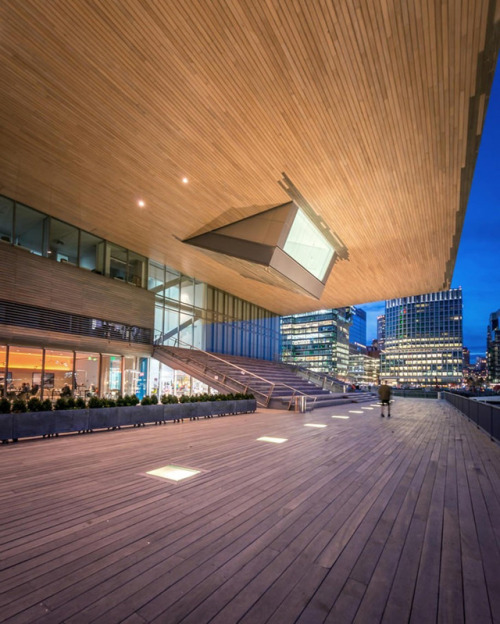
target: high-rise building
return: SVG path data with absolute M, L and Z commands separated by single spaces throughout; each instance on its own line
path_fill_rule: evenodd
M 470 350 L 466 347 L 464 345 L 463 350 L 463 365 L 464 369 L 470 367 Z
M 379 350 L 382 351 L 384 350 L 385 340 L 385 314 L 377 316 L 377 339 Z
M 452 289 L 447 291 L 400 298 L 386 301 L 385 351 L 381 356 L 381 377 L 399 385 L 418 386 L 437 386 L 459 384 L 462 379 L 463 352 L 462 337 L 462 289 Z
M 351 306 L 351 315 L 352 323 L 349 330 L 349 343 L 358 345 L 366 346 L 366 311 L 356 306 Z
M 496 384 L 500 383 L 500 309 L 490 314 L 488 327 L 487 330 L 487 366 L 490 383 Z
M 347 378 L 349 363 L 349 328 L 351 321 L 351 313 L 349 308 L 323 310 L 281 317 L 282 360 L 286 363 L 302 366 L 317 372 L 328 373 L 342 379 Z

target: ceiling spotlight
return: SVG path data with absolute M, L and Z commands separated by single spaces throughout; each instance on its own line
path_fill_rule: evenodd
M 188 179 L 187 177 L 183 177 L 182 180 L 183 183 L 186 184 L 190 181 Z
M 138 206 L 142 208 L 145 207 L 145 202 L 143 200 L 139 200 L 138 202 Z

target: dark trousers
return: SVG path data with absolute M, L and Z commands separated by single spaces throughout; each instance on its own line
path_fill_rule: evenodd
M 388 417 L 390 414 L 390 400 L 382 400 L 381 402 L 381 406 L 382 414 L 384 410 L 384 406 L 387 405 L 388 413 Z

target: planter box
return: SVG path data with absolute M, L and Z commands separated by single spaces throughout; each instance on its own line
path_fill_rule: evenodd
M 13 439 L 28 437 L 34 437 L 48 435 L 55 433 L 53 429 L 54 417 L 55 412 L 48 412 L 36 412 L 16 413 L 12 414 L 13 419 L 12 436 Z
M 104 429 L 192 418 L 199 418 L 215 415 L 244 413 L 256 411 L 256 399 L 246 400 L 214 401 L 142 406 L 127 406 L 108 408 L 100 408 L 69 410 L 55 410 L 51 412 L 31 412 L 0 415 L 0 440 L 5 440 L 83 431 L 97 429 Z
M 76 409 L 74 410 L 59 410 L 52 412 L 53 418 L 53 425 L 51 433 L 65 433 L 79 431 L 84 431 L 89 429 L 89 409 Z
M 0 441 L 7 441 L 13 438 L 13 414 L 0 414 Z

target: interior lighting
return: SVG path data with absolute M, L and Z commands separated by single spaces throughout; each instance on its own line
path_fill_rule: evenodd
M 183 177 L 182 179 L 182 183 L 184 184 L 188 184 L 189 181 L 187 177 Z
M 157 476 L 168 480 L 177 481 L 193 476 L 200 473 L 202 471 L 171 465 L 169 465 L 164 467 L 149 471 L 145 473 L 153 476 Z
M 274 443 L 279 444 L 283 443 L 287 441 L 287 439 L 274 437 L 263 436 L 263 437 L 258 438 L 257 441 L 261 441 Z
M 324 428 L 328 425 L 323 424 L 319 424 L 307 423 L 303 425 L 307 427 L 320 428 Z
M 138 202 L 137 202 L 139 207 L 141 208 L 145 207 L 145 201 L 143 200 L 138 200 Z

